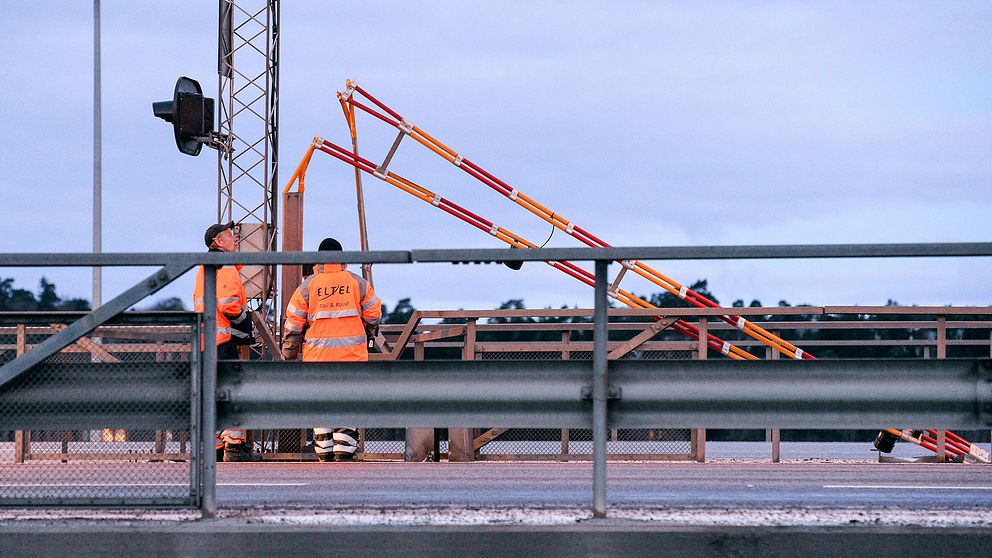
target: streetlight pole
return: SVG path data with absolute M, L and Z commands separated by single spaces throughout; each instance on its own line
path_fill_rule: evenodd
M 100 0 L 94 0 L 94 91 L 93 158 L 93 253 L 102 253 L 102 171 L 101 88 L 100 11 Z M 96 309 L 102 305 L 102 267 L 95 266 L 92 270 L 92 308 Z

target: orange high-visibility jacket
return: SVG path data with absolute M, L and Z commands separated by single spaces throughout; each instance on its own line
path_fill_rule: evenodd
M 240 337 L 248 335 L 231 327 L 231 319 L 240 317 L 245 310 L 247 302 L 244 286 L 239 273 L 242 265 L 235 266 L 225 266 L 217 270 L 216 276 L 217 280 L 216 296 L 217 300 L 217 345 L 230 341 L 233 334 Z M 193 296 L 194 311 L 200 313 L 204 311 L 203 295 L 204 273 L 203 265 L 197 271 Z
M 303 334 L 303 361 L 368 361 L 366 328 L 378 325 L 381 318 L 381 303 L 372 286 L 362 277 L 345 270 L 343 264 L 316 264 L 314 274 L 306 278 L 294 293 L 287 307 L 285 330 L 288 336 Z

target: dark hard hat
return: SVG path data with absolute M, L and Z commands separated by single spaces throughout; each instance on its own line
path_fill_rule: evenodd
M 333 238 L 328 237 L 321 241 L 319 246 L 318 251 L 341 251 L 343 250 L 342 246 L 339 241 Z
M 211 246 L 215 237 L 225 230 L 232 229 L 236 224 L 232 221 L 225 224 L 214 224 L 207 228 L 204 236 L 204 240 L 207 247 Z

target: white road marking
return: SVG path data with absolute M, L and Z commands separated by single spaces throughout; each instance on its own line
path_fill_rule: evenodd
M 308 486 L 310 483 L 298 482 L 278 482 L 256 483 L 252 483 L 244 482 L 242 483 L 217 483 L 217 486 Z
M 893 489 L 904 490 L 908 489 L 943 490 L 992 490 L 991 486 L 955 486 L 933 485 L 824 485 L 823 488 L 848 489 Z
M 189 483 L 76 483 L 71 485 L 47 483 L 0 483 L 0 487 L 6 488 L 43 487 L 129 487 L 160 487 L 189 486 Z M 216 483 L 216 486 L 261 486 L 265 487 L 270 486 L 308 486 L 309 483 L 291 482 L 267 482 L 265 483 Z

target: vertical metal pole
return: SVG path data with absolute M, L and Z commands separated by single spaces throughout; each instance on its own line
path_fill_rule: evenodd
M 200 431 L 202 472 L 201 513 L 203 518 L 214 518 L 216 510 L 216 453 L 213 442 L 216 429 L 216 372 L 217 356 L 216 333 L 217 327 L 216 276 L 217 268 L 207 264 L 204 268 L 204 301 L 203 326 L 204 332 L 203 361 L 203 371 L 201 389 L 201 426 Z
M 100 0 L 94 0 L 94 84 L 93 165 L 93 253 L 102 253 L 102 123 L 101 107 L 102 103 L 101 94 L 101 53 Z M 95 266 L 92 270 L 92 309 L 98 309 L 102 304 L 102 267 Z
M 219 0 L 218 25 L 218 87 L 217 110 L 218 130 L 230 148 L 233 144 L 234 129 L 234 116 L 232 111 L 234 90 L 234 49 L 235 11 L 234 0 Z M 230 153 L 225 154 L 223 150 L 218 150 L 218 168 L 217 223 L 225 222 L 225 211 L 229 221 L 233 213 L 233 170 L 234 158 Z
M 369 247 L 368 242 L 362 179 L 360 170 L 355 166 L 356 199 L 357 203 L 360 243 L 360 247 L 362 251 L 368 251 Z M 374 282 L 372 276 L 371 264 L 362 264 L 362 274 L 364 279 L 374 286 Z M 357 139 L 357 134 L 352 134 L 353 152 L 357 160 L 359 154 Z
M 201 402 L 202 392 L 202 375 L 201 328 L 201 316 L 196 315 L 191 328 L 191 352 L 190 356 L 191 366 L 191 411 L 189 436 L 190 440 L 190 484 L 191 488 L 190 496 L 194 504 L 198 503 L 201 492 L 202 464 L 201 416 L 202 406 Z
M 608 333 L 607 312 L 607 278 L 608 260 L 596 260 L 595 265 L 594 349 L 592 388 L 593 398 L 593 515 L 597 518 L 606 518 L 606 484 L 607 438 L 608 434 L 607 421 L 607 392 L 608 388 L 607 367 L 607 337 Z

